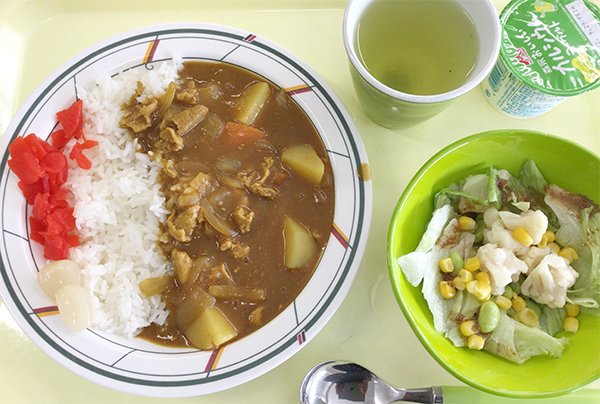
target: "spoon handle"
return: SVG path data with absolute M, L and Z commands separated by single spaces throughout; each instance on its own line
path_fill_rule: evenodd
M 442 388 L 437 386 L 432 387 L 411 389 L 398 389 L 398 395 L 393 402 L 400 401 L 408 401 L 417 403 L 434 404 L 439 404 L 443 403 L 443 397 Z

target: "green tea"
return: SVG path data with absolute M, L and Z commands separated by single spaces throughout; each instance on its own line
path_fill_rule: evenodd
M 473 23 L 460 5 L 455 0 L 376 0 L 365 9 L 358 26 L 356 38 L 359 58 L 370 73 L 379 81 L 387 86 L 402 92 L 419 95 L 441 94 L 456 89 L 466 82 L 477 61 L 479 44 L 477 33 Z

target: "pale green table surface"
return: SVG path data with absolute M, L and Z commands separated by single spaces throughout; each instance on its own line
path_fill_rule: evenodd
M 466 135 L 498 128 L 523 128 L 547 132 L 568 138 L 600 155 L 600 90 L 570 99 L 542 117 L 525 121 L 508 118 L 489 107 L 478 87 L 465 95 L 443 113 L 412 128 L 392 131 L 377 126 L 368 119 L 361 110 L 352 87 L 341 35 L 344 1 L 268 1 L 141 1 L 137 2 L 92 0 L 72 1 L 0 1 L 0 134 L 4 130 L 18 107 L 45 77 L 66 61 L 96 42 L 117 33 L 148 24 L 191 21 L 224 24 L 244 29 L 275 42 L 295 54 L 325 79 L 345 104 L 360 132 L 369 157 L 373 175 L 374 211 L 369 241 L 359 272 L 344 303 L 323 330 L 294 357 L 270 372 L 246 384 L 220 393 L 177 401 L 205 403 L 298 403 L 298 388 L 306 372 L 315 364 L 330 359 L 345 359 L 359 362 L 395 385 L 407 387 L 438 385 L 460 386 L 461 382 L 448 373 L 432 359 L 412 332 L 394 298 L 388 279 L 384 252 L 387 227 L 394 206 L 404 187 L 422 164 L 440 148 Z M 67 371 L 32 344 L 15 323 L 4 304 L 0 304 L 0 399 L 3 403 L 52 402 L 121 403 L 158 401 L 117 392 L 94 384 Z M 588 397 L 600 398 L 600 390 L 586 393 Z M 495 0 L 498 11 L 506 4 L 507 0 Z M 573 395 L 552 402 L 576 401 Z M 600 389 L 600 381 L 596 381 L 587 388 Z M 557 155 L 556 164 L 570 164 Z M 545 400 L 529 401 L 540 404 Z

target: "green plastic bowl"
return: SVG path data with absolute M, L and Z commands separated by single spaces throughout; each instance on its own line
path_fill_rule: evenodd
M 477 134 L 462 139 L 448 146 L 436 154 L 421 168 L 408 185 L 397 204 L 390 223 L 387 242 L 387 258 L 389 274 L 396 298 L 414 332 L 431 355 L 448 371 L 467 384 L 493 394 L 519 398 L 535 398 L 555 396 L 569 392 L 589 384 L 600 377 L 600 318 L 583 313 L 579 315 L 580 329 L 575 335 L 569 335 L 570 342 L 566 347 L 561 358 L 535 357 L 520 365 L 492 355 L 484 351 L 474 351 L 467 348 L 458 348 L 434 329 L 432 317 L 419 287 L 415 288 L 407 281 L 397 263 L 397 258 L 415 249 L 432 215 L 434 195 L 437 191 L 471 174 L 482 172 L 491 165 L 509 170 L 512 174 L 518 174 L 522 163 L 528 159 L 534 160 L 548 181 L 571 191 L 586 195 L 597 203 L 600 203 L 600 160 L 596 155 L 565 139 L 541 133 L 521 130 L 500 130 Z

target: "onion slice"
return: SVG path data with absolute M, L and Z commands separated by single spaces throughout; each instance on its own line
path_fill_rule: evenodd
M 233 237 L 238 234 L 227 222 L 216 214 L 207 199 L 203 199 L 200 203 L 204 217 L 209 224 L 218 232 L 225 236 L 229 237 Z

